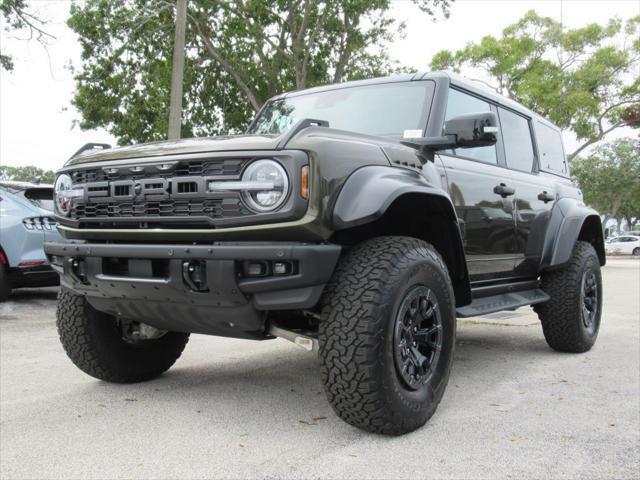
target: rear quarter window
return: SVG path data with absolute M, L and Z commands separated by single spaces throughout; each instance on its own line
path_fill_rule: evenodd
M 566 176 L 568 172 L 567 164 L 564 152 L 562 138 L 559 131 L 536 120 L 535 125 L 535 130 L 539 154 L 540 168 L 545 171 Z
M 30 201 L 34 205 L 44 209 L 53 211 L 54 204 L 53 199 L 53 189 L 49 188 L 34 188 L 30 189 L 26 189 L 23 194 L 26 199 Z

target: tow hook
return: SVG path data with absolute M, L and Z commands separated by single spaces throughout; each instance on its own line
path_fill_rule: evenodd
M 87 276 L 86 271 L 86 266 L 85 262 L 81 259 L 72 257 L 68 259 L 69 267 L 69 271 L 71 275 L 75 281 L 84 284 L 88 284 Z
M 206 282 L 206 262 L 199 260 L 192 260 L 190 261 L 184 261 L 182 266 L 183 278 L 186 284 L 190 287 L 192 291 L 199 292 L 206 292 L 209 290 Z

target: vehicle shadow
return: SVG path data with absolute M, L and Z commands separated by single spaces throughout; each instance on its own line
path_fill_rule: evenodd
M 254 432 L 270 432 L 277 423 L 277 430 L 317 427 L 315 432 L 330 427 L 332 436 L 339 432 L 347 438 L 359 438 L 363 433 L 341 422 L 333 412 L 326 399 L 321 382 L 317 356 L 283 343 L 276 349 L 251 351 L 250 345 L 240 354 L 221 360 L 181 365 L 179 360 L 175 367 L 157 380 L 140 384 L 123 386 L 107 384 L 102 382 L 87 386 L 88 394 L 94 397 L 98 384 L 103 394 L 133 399 L 149 408 L 160 408 L 168 415 L 192 416 L 211 425 L 226 425 L 231 418 L 239 429 Z M 501 377 L 509 381 L 510 375 L 521 376 L 535 363 L 542 358 L 550 359 L 554 354 L 546 345 L 541 335 L 537 331 L 522 338 L 510 337 L 509 327 L 486 329 L 467 329 L 459 334 L 449 389 L 462 396 L 477 395 L 479 388 L 492 389 L 496 384 L 495 367 L 499 366 Z M 448 413 L 455 416 L 455 400 L 445 398 Z M 521 333 L 525 328 L 517 328 Z

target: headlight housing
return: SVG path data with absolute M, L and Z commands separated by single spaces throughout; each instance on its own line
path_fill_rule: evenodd
M 242 195 L 244 200 L 251 209 L 258 212 L 268 212 L 276 209 L 283 204 L 286 199 L 289 192 L 289 179 L 285 169 L 278 162 L 268 159 L 261 159 L 250 164 L 245 170 L 242 176 Z
M 66 174 L 62 174 L 57 177 L 54 186 L 54 201 L 56 213 L 63 216 L 69 216 L 71 209 L 71 199 L 81 195 L 84 191 L 72 188 L 72 180 L 70 176 Z

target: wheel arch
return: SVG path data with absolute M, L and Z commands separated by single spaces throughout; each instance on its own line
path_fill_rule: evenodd
M 540 270 L 562 266 L 571 259 L 571 254 L 577 241 L 581 240 L 592 244 L 598 256 L 600 265 L 604 266 L 606 262 L 606 257 L 604 245 L 604 236 L 602 224 L 600 217 L 596 211 L 573 199 L 562 199 L 554 207 L 551 212 L 551 216 L 543 245 L 543 250 L 541 256 Z
M 373 166 L 362 168 L 351 175 L 343 187 L 335 203 L 332 218 L 334 229 L 331 241 L 345 245 L 352 245 L 376 236 L 397 235 L 415 237 L 432 244 L 442 257 L 449 271 L 453 286 L 457 307 L 469 304 L 471 300 L 470 286 L 461 233 L 453 204 L 445 192 L 429 184 L 419 173 L 405 169 Z

